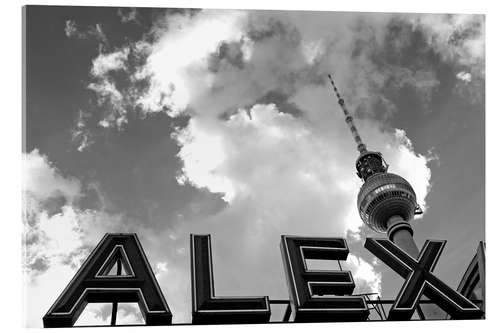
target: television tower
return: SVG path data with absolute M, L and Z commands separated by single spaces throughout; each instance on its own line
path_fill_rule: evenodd
M 364 182 L 358 194 L 357 204 L 360 216 L 364 223 L 376 232 L 386 233 L 388 238 L 414 258 L 418 257 L 419 251 L 413 238 L 413 229 L 409 223 L 415 215 L 422 214 L 422 211 L 417 203 L 416 195 L 411 185 L 401 176 L 387 172 L 388 165 L 383 158 L 381 152 L 368 151 L 359 134 L 351 116 L 330 74 L 327 74 L 332 85 L 340 106 L 344 112 L 345 120 L 350 129 L 360 154 L 356 161 L 357 174 Z

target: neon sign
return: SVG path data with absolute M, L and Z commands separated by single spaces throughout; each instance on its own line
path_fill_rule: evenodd
M 136 234 L 106 234 L 82 265 L 68 285 L 43 318 L 44 327 L 72 327 L 87 303 L 110 302 L 137 302 L 147 325 L 169 325 L 172 321 L 172 315 Z M 294 322 L 345 321 L 365 321 L 370 314 L 364 297 L 352 295 L 355 283 L 349 271 L 309 270 L 305 259 L 346 260 L 350 250 L 344 238 L 332 238 L 282 236 L 280 245 L 289 291 Z M 418 259 L 414 259 L 388 239 L 367 238 L 365 244 L 367 249 L 405 279 L 397 298 L 389 312 L 388 320 L 410 320 L 421 296 L 425 295 L 454 319 L 480 319 L 484 312 L 472 302 L 437 278 L 432 272 L 445 245 L 445 241 L 426 241 Z M 269 298 L 265 296 L 223 297 L 215 296 L 210 235 L 190 235 L 191 253 L 192 324 L 261 323 L 269 322 L 271 312 Z M 118 259 L 124 274 L 109 275 L 110 270 Z

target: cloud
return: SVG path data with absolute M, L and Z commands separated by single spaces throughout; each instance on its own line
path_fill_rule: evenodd
M 94 144 L 94 140 L 92 131 L 88 127 L 88 121 L 91 116 L 91 113 L 79 109 L 77 118 L 75 124 L 71 131 L 72 141 L 78 145 L 77 150 L 81 152 L 87 149 Z
M 75 323 L 75 326 L 93 326 L 91 325 L 100 326 L 110 325 L 110 319 L 112 304 L 110 303 L 90 303 L 86 305 L 84 310 L 79 317 Z
M 344 265 L 343 264 L 343 269 L 350 270 L 352 274 L 353 278 L 356 282 L 356 289 L 354 293 L 374 293 L 381 294 L 381 284 L 382 278 L 381 273 L 377 272 L 376 271 L 373 265 L 367 262 L 362 258 L 352 254 L 350 254 L 347 259 Z
M 211 76 L 206 74 L 205 70 L 209 54 L 216 52 L 221 42 L 233 42 L 238 41 L 243 37 L 240 26 L 242 19 L 247 15 L 242 11 L 207 10 L 201 12 L 197 15 L 174 14 L 164 18 L 166 25 L 167 33 L 163 33 L 152 46 L 151 52 L 144 67 L 137 73 L 137 77 L 149 77 L 150 81 L 149 90 L 136 102 L 147 112 L 156 112 L 164 110 L 174 116 L 182 112 L 193 97 L 190 93 L 196 93 L 196 87 L 211 86 Z
M 74 268 L 78 266 L 91 247 L 93 247 L 106 231 L 112 230 L 118 226 L 121 218 L 119 215 L 110 215 L 103 211 L 79 208 L 79 202 L 87 194 L 79 180 L 70 176 L 64 176 L 47 158 L 36 149 L 24 155 L 24 169 L 23 196 L 25 211 L 25 218 L 23 219 L 25 230 L 24 244 L 25 248 L 25 271 L 30 278 L 35 279 L 53 265 L 65 264 Z
M 67 37 L 71 37 L 76 35 L 77 33 L 76 22 L 72 20 L 66 20 L 65 25 L 65 30 L 64 30 Z
M 88 89 L 96 93 L 99 106 L 108 106 L 107 116 L 99 124 L 103 127 L 109 127 L 109 123 L 115 125 L 119 128 L 121 128 L 128 122 L 127 117 L 126 102 L 121 92 L 117 89 L 114 81 L 105 78 L 98 82 L 93 82 L 88 85 Z
M 117 317 L 116 321 L 117 325 L 123 325 L 142 324 L 146 324 L 143 318 L 138 304 L 134 303 L 120 303 L 117 308 Z
M 74 20 L 66 20 L 64 29 L 65 35 L 69 38 L 82 39 L 80 40 L 95 39 L 98 43 L 98 48 L 99 52 L 105 51 L 109 44 L 106 36 L 103 31 L 101 24 L 90 25 L 85 29 L 80 29 L 77 24 Z
M 88 303 L 84 310 L 76 322 L 74 326 L 105 326 L 110 325 L 111 319 L 112 303 Z M 123 325 L 144 324 L 144 320 L 137 304 L 131 303 L 119 303 L 117 307 L 116 325 Z
M 119 16 L 122 23 L 134 22 L 139 23 L 138 18 L 138 12 L 136 8 L 127 9 L 123 8 L 119 8 L 117 12 L 118 17 Z
M 472 76 L 471 73 L 468 73 L 464 71 L 460 71 L 462 72 L 457 73 L 456 78 L 463 81 L 470 84 Z
M 249 111 L 241 109 L 224 121 L 193 117 L 186 128 L 179 130 L 175 137 L 181 149 L 178 154 L 183 166 L 177 180 L 182 184 L 189 184 L 219 194 L 229 204 L 250 201 L 257 212 L 265 213 L 265 209 L 279 210 L 284 227 L 296 219 L 297 223 L 314 215 L 317 223 L 331 224 L 331 201 L 336 202 L 336 207 L 349 206 L 356 199 L 352 195 L 360 185 L 360 181 L 353 176 L 354 164 L 342 162 L 355 159 L 354 146 L 345 128 L 343 138 L 331 134 L 326 127 L 321 128 L 282 112 L 274 104 L 253 106 Z M 405 177 L 413 184 L 420 202 L 424 206 L 430 183 L 430 170 L 427 165 L 429 157 L 415 153 L 411 143 L 403 129 L 390 133 L 380 131 L 372 121 L 361 124 L 362 132 L 369 143 L 381 150 L 391 165 L 391 169 Z M 339 224 L 335 229 L 342 233 L 349 229 L 356 230 L 360 225 L 360 219 Z M 350 145 L 353 150 L 346 150 Z M 280 223 L 275 219 L 272 223 Z M 305 211 L 303 206 L 310 208 Z
M 85 191 L 80 181 L 73 177 L 64 175 L 47 158 L 36 149 L 24 155 L 24 168 L 23 193 L 24 209 L 23 266 L 26 282 L 27 326 L 40 326 L 42 318 L 45 312 L 71 278 L 86 257 L 106 232 L 119 231 L 123 230 L 121 223 L 121 215 L 111 215 L 102 211 L 79 208 L 78 201 L 85 196 Z
M 484 15 L 477 15 L 459 14 L 455 15 L 447 14 L 421 15 L 408 14 L 409 19 L 413 24 L 415 29 L 421 29 L 429 45 L 435 50 L 447 61 L 475 69 L 484 74 L 484 52 L 485 38 Z
M 99 54 L 97 58 L 93 59 L 92 64 L 91 74 L 94 76 L 102 76 L 106 74 L 111 71 L 115 71 L 121 69 L 125 69 L 126 65 L 127 58 L 129 54 L 129 48 L 124 48 L 117 51 L 111 53 L 105 54 Z
M 142 77 L 136 72 L 129 69 L 137 67 L 145 60 L 145 56 L 148 54 L 150 45 L 144 42 L 139 42 L 133 45 L 121 47 L 112 52 L 108 53 L 100 52 L 98 56 L 93 59 L 90 73 L 92 80 L 86 87 L 95 94 L 97 105 L 95 105 L 94 117 L 98 111 L 103 113 L 96 122 L 97 126 L 105 128 L 112 128 L 123 129 L 128 122 L 128 115 L 130 111 L 135 110 L 139 100 L 144 94 L 144 90 L 149 87 L 148 78 Z M 82 127 L 88 133 L 91 127 L 85 122 Z
M 484 104 L 484 94 L 485 88 L 484 84 L 485 72 L 485 15 L 449 14 L 422 15 L 408 14 L 407 18 L 415 30 L 421 32 L 429 47 L 438 54 L 443 62 L 449 64 L 457 72 L 456 77 L 458 81 L 454 89 L 454 93 L 462 98 L 467 102 L 471 104 Z
M 333 71 L 337 80 L 343 84 L 345 93 L 355 111 L 373 113 L 377 104 L 383 106 L 386 118 L 395 112 L 394 93 L 406 87 L 414 89 L 425 108 L 439 83 L 433 66 L 415 58 L 411 64 L 403 58 L 411 46 L 410 41 L 416 30 L 426 37 L 427 49 L 432 49 L 442 56 L 442 60 L 471 66 L 481 64 L 481 41 L 484 42 L 480 17 L 470 16 L 385 14 L 341 13 L 308 13 L 223 10 L 202 10 L 195 13 L 168 13 L 156 22 L 150 32 L 153 41 L 140 40 L 135 44 L 143 64 L 129 64 L 134 78 L 128 87 L 120 90 L 128 108 L 140 108 L 144 113 L 165 112 L 174 117 L 184 113 L 218 114 L 244 106 L 250 106 L 272 90 L 289 96 L 303 85 L 322 82 L 326 74 Z M 124 50 L 98 56 L 93 63 L 106 58 L 116 59 Z M 116 69 L 125 69 L 127 61 L 122 56 Z M 107 123 L 126 120 L 124 115 L 110 119 Z M 450 48 L 443 48 L 441 41 L 451 42 Z M 107 75 L 104 81 L 111 81 Z
M 102 127 L 107 128 L 111 126 L 121 128 L 127 123 L 127 108 L 129 105 L 127 98 L 128 92 L 123 93 L 118 90 L 116 86 L 118 82 L 112 74 L 121 71 L 125 71 L 127 67 L 127 62 L 130 52 L 130 48 L 124 47 L 114 52 L 106 54 L 101 53 L 93 60 L 92 64 L 91 75 L 96 79 L 86 87 L 97 95 L 97 102 L 99 106 L 103 106 L 106 110 L 104 119 L 100 120 L 98 124 Z
M 81 191 L 81 184 L 76 178 L 70 177 L 64 177 L 50 162 L 46 156 L 41 154 L 37 149 L 35 149 L 29 153 L 24 155 L 24 175 L 23 184 L 29 196 L 30 196 L 39 201 L 56 196 L 61 196 L 71 202 L 77 199 Z

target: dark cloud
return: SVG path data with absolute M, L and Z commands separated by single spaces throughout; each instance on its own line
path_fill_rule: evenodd
M 44 201 L 42 202 L 42 206 L 44 210 L 46 210 L 48 217 L 50 217 L 54 215 L 62 213 L 62 207 L 66 205 L 68 202 L 67 198 L 65 196 L 61 195 L 62 196 L 53 196 L 48 198 Z
M 294 30 L 294 34 L 290 36 L 290 32 L 295 28 L 288 25 L 284 22 L 278 18 L 272 17 L 267 17 L 262 20 L 258 18 L 254 20 L 250 20 L 246 28 L 246 33 L 251 40 L 258 42 L 275 37 L 292 36 L 296 39 L 299 38 L 298 31 Z
M 138 16 L 138 12 L 136 8 L 119 8 L 117 12 L 117 14 L 120 18 L 122 23 L 136 22 L 134 23 L 140 24 L 139 18 Z
M 32 262 L 28 265 L 28 268 L 32 274 L 32 278 L 43 273 L 48 270 L 50 266 L 48 258 L 44 257 L 38 257 Z
M 237 68 L 241 70 L 244 66 L 244 55 L 242 49 L 243 42 L 222 42 L 219 46 L 217 51 L 209 55 L 207 67 L 209 71 L 216 73 L 222 65 L 228 64 Z
M 289 96 L 281 92 L 277 91 L 269 91 L 263 96 L 257 100 L 255 104 L 275 104 L 280 111 L 286 113 L 292 114 L 293 116 L 298 117 L 304 112 L 299 109 L 295 103 L 288 101 Z

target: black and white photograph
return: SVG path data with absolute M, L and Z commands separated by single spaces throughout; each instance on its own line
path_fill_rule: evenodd
M 23 327 L 32 328 L 246 324 L 259 329 L 265 324 L 328 323 L 334 329 L 337 322 L 482 320 L 496 314 L 486 311 L 486 231 L 486 168 L 485 37 L 487 13 L 438 13 L 273 9 L 161 7 L 157 7 L 37 5 L 20 6 L 23 27 L 22 198 L 22 225 Z

